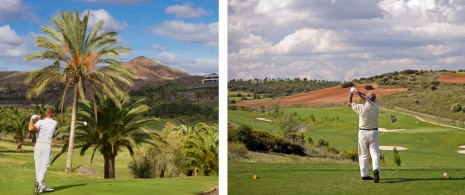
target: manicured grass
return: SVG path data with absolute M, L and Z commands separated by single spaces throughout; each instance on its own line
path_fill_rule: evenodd
M 376 184 L 372 181 L 361 181 L 358 164 L 343 164 L 326 162 L 322 163 L 243 163 L 229 162 L 228 167 L 229 171 L 228 176 L 228 194 L 232 195 L 249 194 L 450 194 L 458 194 L 465 193 L 463 186 L 465 170 L 461 168 L 442 168 L 420 167 L 393 167 L 381 169 L 381 182 Z M 445 171 L 453 178 L 449 180 L 444 179 L 443 174 Z M 256 174 L 259 178 L 255 180 L 251 178 Z
M 187 177 L 175 178 L 153 179 L 134 179 L 127 167 L 132 158 L 127 150 L 120 152 L 116 159 L 116 179 L 107 180 L 103 178 L 103 158 L 98 152 L 95 154 L 93 163 L 90 162 L 92 149 L 89 149 L 83 157 L 79 155 L 80 150 L 74 150 L 73 163 L 74 169 L 80 165 L 85 165 L 94 169 L 100 176 L 96 178 L 92 178 L 81 175 L 75 171 L 72 173 L 65 173 L 64 169 L 66 162 L 66 154 L 62 155 L 54 164 L 50 166 L 45 178 L 48 185 L 56 190 L 55 194 L 193 194 L 204 191 L 208 191 L 218 186 L 218 177 Z M 23 147 L 23 153 L 16 153 L 16 144 L 8 140 L 0 140 L 0 184 L 1 194 L 28 194 L 32 193 L 33 186 L 35 179 L 35 175 L 33 155 L 33 146 L 27 143 Z M 52 148 L 52 155 L 57 154 L 61 149 L 58 145 Z
M 380 132 L 380 145 L 396 145 L 409 148 L 405 151 L 400 151 L 400 155 L 402 160 L 402 166 L 437 166 L 441 167 L 448 166 L 462 166 L 465 162 L 465 155 L 457 153 L 459 145 L 465 144 L 465 131 L 451 128 L 444 127 L 420 121 L 414 117 L 395 112 L 389 113 L 396 115 L 398 119 L 396 123 L 392 123 L 387 113 L 382 110 L 378 126 L 389 129 L 404 129 L 396 132 Z M 308 138 L 310 135 L 316 143 L 318 139 L 323 139 L 329 141 L 330 145 L 341 151 L 348 150 L 357 150 L 358 117 L 351 109 L 345 106 L 340 107 L 322 108 L 317 109 L 305 108 L 285 108 L 283 112 L 295 112 L 301 123 L 308 126 L 305 132 L 301 132 Z M 238 124 L 238 123 L 251 125 L 254 129 L 265 131 L 278 135 L 278 126 L 274 123 L 261 121 L 257 122 L 253 122 L 254 118 L 261 117 L 269 118 L 268 114 L 260 114 L 242 111 L 229 111 L 228 116 L 230 122 Z M 382 151 L 386 159 L 386 166 L 395 166 L 392 151 Z M 316 116 L 315 123 L 310 119 L 310 115 Z

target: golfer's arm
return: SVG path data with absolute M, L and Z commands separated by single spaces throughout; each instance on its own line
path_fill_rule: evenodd
M 347 101 L 347 104 L 350 108 L 352 104 L 353 94 L 349 94 Z
M 37 130 L 37 128 L 34 123 L 33 119 L 31 118 L 29 123 L 28 128 L 29 131 L 33 131 Z
M 357 92 L 358 96 L 359 94 L 360 99 L 364 101 L 365 103 L 366 101 L 366 100 L 364 96 L 366 95 L 361 92 Z

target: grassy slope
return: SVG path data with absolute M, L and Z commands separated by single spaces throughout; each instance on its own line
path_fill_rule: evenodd
M 400 151 L 403 166 L 460 166 L 465 164 L 465 156 L 457 153 L 459 145 L 465 144 L 465 141 L 461 138 L 465 137 L 465 131 L 443 127 L 419 121 L 413 117 L 398 113 L 391 113 L 396 115 L 399 120 L 395 123 L 391 123 L 387 114 L 382 111 L 379 124 L 382 127 L 389 129 L 406 129 L 395 132 L 380 132 L 380 145 L 397 145 L 409 148 L 407 151 Z M 341 151 L 352 149 L 357 149 L 357 131 L 358 117 L 349 107 L 338 107 L 334 108 L 318 109 L 293 108 L 285 109 L 285 112 L 296 112 L 304 124 L 310 124 L 306 132 L 303 132 L 306 137 L 311 136 L 315 142 L 320 138 L 329 141 L 330 145 Z M 260 121 L 254 122 L 253 118 L 260 117 L 260 115 L 242 111 L 229 111 L 229 121 L 235 123 L 243 123 L 252 125 L 254 129 L 266 131 L 277 134 L 278 127 L 273 123 Z M 382 151 L 386 158 L 386 166 L 394 166 L 392 151 Z M 316 117 L 316 123 L 311 122 L 308 120 L 310 113 Z M 328 121 L 334 117 L 335 121 Z M 268 117 L 265 113 L 262 117 Z M 340 119 L 336 120 L 338 115 Z
M 192 194 L 203 191 L 207 191 L 218 185 L 218 177 L 187 177 L 167 179 L 133 179 L 132 175 L 127 167 L 131 159 L 127 151 L 122 151 L 116 159 L 116 179 L 112 180 L 103 180 L 103 159 L 97 152 L 92 164 L 90 163 L 91 149 L 83 156 L 79 156 L 79 150 L 74 150 L 73 167 L 81 165 L 86 165 L 91 167 L 99 173 L 99 178 L 90 178 L 83 176 L 78 173 L 64 173 L 64 169 L 66 161 L 66 155 L 61 156 L 54 164 L 50 166 L 46 176 L 47 183 L 62 194 L 146 194 L 144 193 L 152 194 L 156 192 L 160 194 Z M 27 145 L 23 147 L 24 153 L 18 153 L 14 152 L 16 146 L 13 142 L 2 140 L 0 144 L 0 189 L 2 189 L 2 194 L 26 194 L 31 193 L 35 176 L 33 156 L 33 146 Z M 60 148 L 53 147 L 53 155 L 59 152 Z

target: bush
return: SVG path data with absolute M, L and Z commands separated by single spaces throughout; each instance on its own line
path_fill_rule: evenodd
M 365 85 L 364 84 L 364 89 L 367 90 L 373 90 L 374 89 L 372 85 L 367 85 L 369 84 Z
M 326 141 L 322 139 L 318 139 L 317 147 L 328 147 L 329 145 L 330 144 Z
M 328 146 L 327 151 L 334 154 L 339 154 L 339 150 L 335 149 L 337 148 L 331 147 L 329 147 Z
M 248 150 L 246 146 L 243 143 L 239 142 L 228 142 L 228 160 L 237 160 L 243 158 L 248 158 L 247 156 Z
M 253 139 L 247 142 L 253 142 L 249 144 L 246 143 L 246 146 L 250 149 L 248 150 L 266 151 L 279 153 L 292 154 L 301 155 L 305 155 L 303 147 L 297 144 L 293 144 L 283 138 L 275 136 L 266 132 L 260 131 L 252 131 Z M 251 147 L 248 146 L 250 145 Z
M 354 83 L 352 82 L 344 82 L 343 84 L 342 82 L 340 86 L 343 88 L 346 88 L 354 86 Z
M 152 160 L 150 156 L 148 155 L 143 155 L 136 157 L 129 163 L 128 168 L 129 168 L 132 175 L 136 178 L 153 178 L 152 171 Z
M 358 162 L 358 151 L 356 150 L 349 150 L 345 152 L 344 153 L 344 154 L 346 158 L 351 160 L 355 162 Z
M 456 103 L 451 106 L 451 111 L 454 112 L 458 112 L 462 111 L 462 106 L 458 103 Z
M 398 152 L 397 148 L 395 147 L 394 146 L 393 153 L 394 161 L 397 166 L 400 166 L 402 161 Z

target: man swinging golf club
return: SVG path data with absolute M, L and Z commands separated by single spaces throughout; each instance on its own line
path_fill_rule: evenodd
M 40 120 L 40 115 L 33 115 L 30 120 L 28 129 L 31 131 L 38 130 L 38 137 L 34 149 L 34 157 L 35 163 L 36 179 L 34 191 L 34 194 L 38 194 L 40 192 L 50 192 L 54 190 L 47 187 L 44 180 L 45 174 L 48 168 L 50 163 L 51 153 L 51 146 L 52 138 L 57 126 L 57 122 L 53 119 L 54 115 L 54 107 L 48 107 L 45 112 L 45 118 L 42 120 Z M 35 119 L 39 120 L 34 124 Z
M 375 183 L 378 183 L 380 179 L 379 176 L 379 164 L 380 158 L 379 143 L 378 124 L 379 110 L 379 106 L 375 103 L 376 97 L 375 93 L 370 91 L 366 95 L 358 91 L 356 88 L 352 87 L 350 90 L 349 96 L 347 101 L 347 105 L 353 109 L 359 116 L 358 148 L 359 166 L 360 166 L 361 176 L 363 180 L 374 180 Z M 362 104 L 352 103 L 353 93 L 357 93 L 360 97 L 366 103 Z M 371 154 L 374 178 L 370 177 L 368 173 L 369 160 L 368 155 Z

